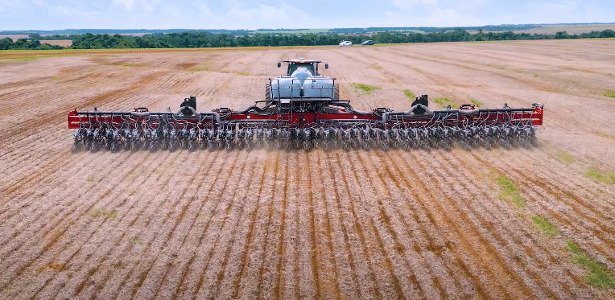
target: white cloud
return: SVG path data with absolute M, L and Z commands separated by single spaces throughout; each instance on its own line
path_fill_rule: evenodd
M 23 4 L 21 2 L 8 0 L 0 0 L 0 12 L 8 12 L 15 13 L 19 12 L 19 10 L 23 8 Z
M 406 26 L 410 27 L 421 26 L 425 27 L 460 26 L 465 26 L 484 25 L 482 20 L 476 16 L 479 11 L 484 5 L 486 1 L 482 0 L 450 1 L 452 0 L 412 0 L 408 1 L 398 0 L 391 0 L 392 7 L 397 8 L 394 10 L 390 10 L 385 13 L 386 17 L 386 23 L 382 26 Z
M 156 1 L 140 0 L 111 0 L 110 6 L 112 9 L 119 8 L 129 12 L 131 12 L 136 9 L 136 10 L 140 10 L 151 11 L 154 9 L 154 5 Z
M 416 7 L 425 6 L 429 6 L 433 7 L 438 5 L 440 1 L 438 0 L 394 0 L 391 2 L 393 6 L 400 9 L 407 10 L 415 9 Z
M 220 21 L 236 28 L 249 28 L 253 29 L 264 28 L 292 28 L 303 27 L 312 25 L 316 23 L 314 19 L 301 10 L 282 2 L 279 6 L 274 6 L 263 4 L 251 8 L 247 8 L 235 6 L 223 15 Z

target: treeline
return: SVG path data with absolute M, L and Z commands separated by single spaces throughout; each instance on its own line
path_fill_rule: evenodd
M 393 43 L 423 43 L 446 42 L 519 40 L 562 39 L 600 38 L 610 38 L 615 37 L 615 30 L 595 31 L 588 33 L 570 35 L 565 32 L 558 32 L 554 34 L 538 34 L 516 33 L 511 31 L 501 32 L 486 32 L 480 31 L 472 34 L 461 28 L 455 30 L 426 33 L 381 32 L 371 35 L 309 34 L 289 34 L 283 35 L 259 34 L 244 36 L 239 36 L 198 31 L 192 31 L 177 33 L 157 33 L 140 36 L 97 34 L 88 33 L 74 37 L 71 48 L 76 49 L 143 48 L 194 48 L 227 47 L 276 46 L 305 46 L 336 45 L 342 40 L 349 40 L 356 44 L 368 39 L 380 44 Z M 15 49 L 63 49 L 59 46 L 52 46 L 40 43 L 41 36 L 37 34 L 31 34 L 29 39 L 20 39 L 14 42 L 10 38 L 0 39 L 0 50 Z
M 65 47 L 57 46 L 58 45 L 41 44 L 39 40 L 34 40 L 23 38 L 14 41 L 10 38 L 5 38 L 0 40 L 0 50 L 48 50 L 61 49 L 65 49 Z

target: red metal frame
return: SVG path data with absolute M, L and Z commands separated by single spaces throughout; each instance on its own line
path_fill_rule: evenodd
M 401 124 L 412 127 L 421 127 L 439 124 L 450 126 L 462 126 L 470 124 L 487 125 L 510 124 L 517 124 L 526 123 L 531 120 L 531 125 L 543 125 L 543 108 L 539 106 L 534 106 L 534 112 L 522 111 L 524 112 L 514 111 L 509 112 L 503 109 L 459 111 L 455 110 L 443 111 L 435 111 L 434 114 L 449 114 L 450 118 L 435 118 L 431 115 L 414 116 L 414 115 L 400 113 L 400 118 L 386 121 L 386 128 Z M 240 123 L 254 121 L 282 121 L 292 127 L 309 127 L 316 123 L 338 121 L 342 122 L 355 121 L 363 123 L 382 121 L 378 116 L 371 114 L 347 112 L 343 113 L 329 114 L 319 112 L 278 114 L 272 115 L 262 115 L 246 113 L 236 113 L 232 111 L 220 118 L 222 122 Z M 135 128 L 141 124 L 148 124 L 153 127 L 157 126 L 156 120 L 152 122 L 151 115 L 137 113 L 111 112 L 79 112 L 75 110 L 68 113 L 68 129 L 77 129 L 83 126 L 88 127 L 103 123 L 108 124 L 115 124 L 123 126 L 131 126 Z M 167 121 L 181 128 L 188 126 L 209 127 L 220 125 L 215 119 L 200 119 L 197 115 L 192 117 L 168 118 Z M 165 114 L 172 117 L 171 113 Z

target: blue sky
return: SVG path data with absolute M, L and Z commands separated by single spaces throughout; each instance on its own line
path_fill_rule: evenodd
M 570 23 L 615 22 L 615 0 L 549 0 L 545 1 L 527 0 L 512 1 L 502 0 L 489 1 L 485 0 L 383 0 L 379 1 L 293 0 L 258 0 L 254 1 L 240 0 L 179 0 L 173 1 L 157 0 L 0 0 L 0 30 L 107 29 L 220 29 L 303 28 L 385 27 L 389 26 L 404 27 L 425 26 L 444 27 L 513 24 L 542 23 Z

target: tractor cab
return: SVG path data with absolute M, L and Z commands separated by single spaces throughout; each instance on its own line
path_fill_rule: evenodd
M 301 59 L 289 60 L 278 62 L 278 68 L 280 68 L 282 62 L 287 62 L 287 72 L 286 76 L 293 76 L 297 71 L 301 71 L 298 73 L 304 73 L 309 72 L 313 76 L 318 76 L 320 75 L 318 71 L 318 66 L 321 61 L 311 60 L 306 60 L 302 58 Z M 328 69 L 328 64 L 325 63 L 325 69 Z

